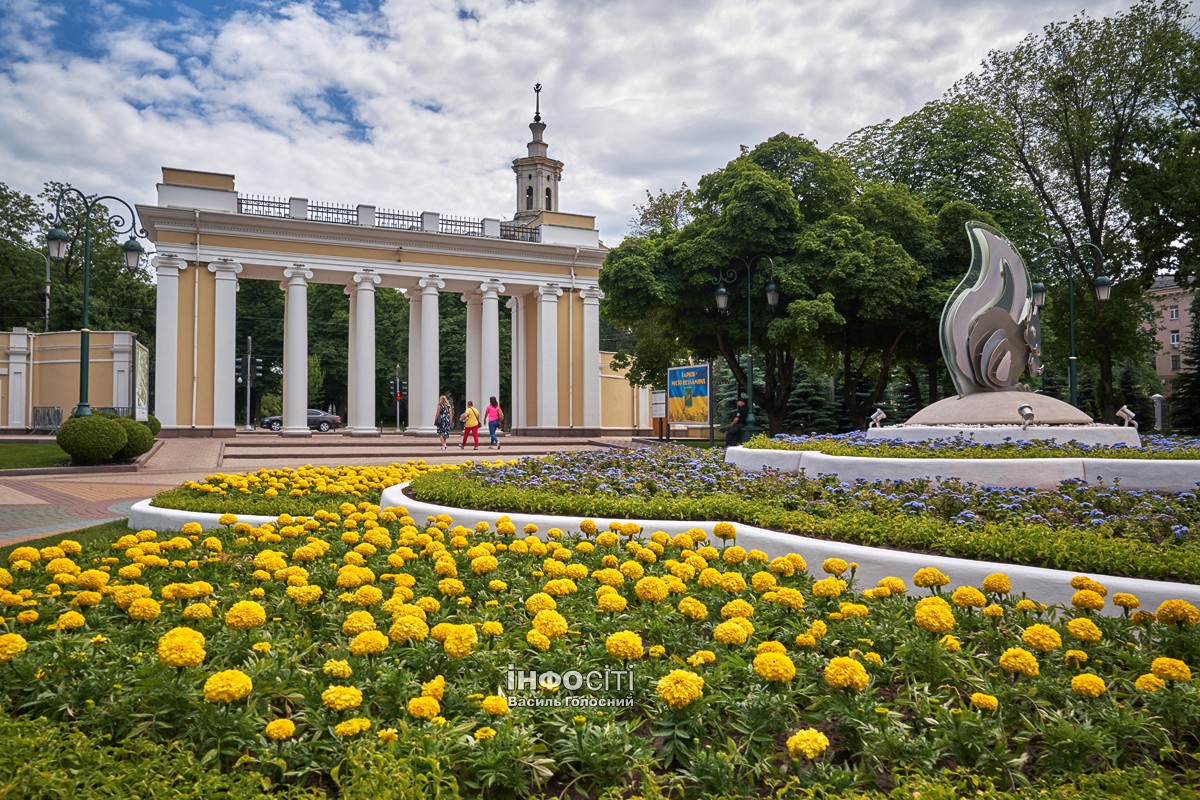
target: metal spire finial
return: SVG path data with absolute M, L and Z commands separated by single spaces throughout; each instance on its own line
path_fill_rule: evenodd
M 535 113 L 534 122 L 541 122 L 540 107 L 540 93 L 543 86 L 539 83 L 534 85 L 535 97 Z

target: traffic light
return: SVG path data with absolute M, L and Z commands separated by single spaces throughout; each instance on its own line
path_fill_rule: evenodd
M 253 364 L 253 374 L 255 378 L 263 378 L 263 358 L 252 358 Z
M 407 382 L 403 380 L 398 381 L 397 398 L 398 400 L 402 400 L 407 393 Z
M 241 384 L 245 382 L 245 362 L 243 357 L 237 357 L 235 360 L 235 373 L 236 383 Z

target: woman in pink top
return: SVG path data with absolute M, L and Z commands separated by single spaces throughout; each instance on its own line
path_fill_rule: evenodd
M 498 399 L 494 396 L 489 397 L 489 404 L 485 410 L 484 421 L 487 422 L 490 439 L 489 449 L 500 449 L 500 444 L 497 432 L 504 418 L 503 413 L 498 404 Z

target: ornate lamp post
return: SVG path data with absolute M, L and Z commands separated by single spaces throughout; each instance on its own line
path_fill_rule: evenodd
M 122 245 L 126 267 L 132 270 L 136 268 L 145 250 L 136 237 L 147 237 L 146 230 L 137 226 L 135 213 L 129 203 L 114 196 L 88 198 L 76 188 L 66 187 L 56 197 L 54 213 L 46 216 L 52 227 L 47 234 L 49 257 L 59 263 L 66 257 L 70 236 L 60 225 L 64 221 L 80 225 L 84 233 L 82 321 L 80 332 L 80 376 L 79 401 L 73 416 L 90 416 L 92 412 L 88 401 L 90 332 L 89 325 L 89 304 L 91 253 L 91 228 L 93 212 L 99 210 L 108 226 L 118 235 L 128 233 L 130 238 Z M 113 200 L 123 205 L 128 212 L 128 219 L 122 214 L 112 214 L 101 202 L 106 200 Z M 73 195 L 82 204 L 81 208 L 64 207 L 64 200 Z
M 768 261 L 772 272 L 774 271 L 773 258 L 763 255 L 747 259 L 738 257 L 746 267 L 747 287 L 746 297 L 747 307 L 747 344 L 748 354 L 747 377 L 747 415 L 744 430 L 746 439 L 758 432 L 753 397 L 754 382 L 752 336 L 752 295 L 753 269 L 756 263 L 764 259 Z M 718 311 L 725 312 L 728 304 L 729 293 L 725 286 L 726 283 L 734 283 L 739 277 L 739 272 L 732 268 L 718 269 L 717 275 L 711 281 L 719 286 L 715 292 L 715 299 Z M 770 281 L 765 289 L 768 305 L 773 309 L 777 306 L 779 299 L 779 290 L 774 281 Z
M 1068 373 L 1069 377 L 1069 401 L 1072 406 L 1078 406 L 1077 389 L 1077 378 L 1075 338 L 1074 276 L 1078 265 L 1070 250 L 1052 245 L 1039 253 L 1034 261 L 1040 261 L 1047 253 L 1054 252 L 1064 256 L 1067 266 L 1068 288 L 1069 341 Z M 1107 302 L 1111 295 L 1112 280 L 1105 275 L 1098 275 L 1092 282 L 1094 295 L 1100 304 Z M 1089 242 L 1083 242 L 1080 246 L 1089 247 L 1095 250 L 1102 264 L 1105 257 L 1099 247 Z M 1040 283 L 1034 285 L 1035 305 L 1038 304 L 1037 296 Z M 1041 287 L 1041 294 L 1044 299 L 1044 287 Z

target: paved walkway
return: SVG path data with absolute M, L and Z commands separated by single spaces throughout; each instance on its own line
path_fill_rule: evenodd
M 0 546 L 57 533 L 66 532 L 127 517 L 129 508 L 136 502 L 189 480 L 201 479 L 216 472 L 245 472 L 259 469 L 312 464 L 384 464 L 422 459 L 429 463 L 451 463 L 477 459 L 629 446 L 632 440 L 505 436 L 501 451 L 488 450 L 486 443 L 476 452 L 469 446 L 464 452 L 454 444 L 441 452 L 436 439 L 404 436 L 390 431 L 378 438 L 354 439 L 337 433 L 319 434 L 307 439 L 285 439 L 269 432 L 250 432 L 228 439 L 161 439 L 136 471 L 80 473 L 68 470 L 47 470 L 34 474 L 10 474 L 0 470 Z

